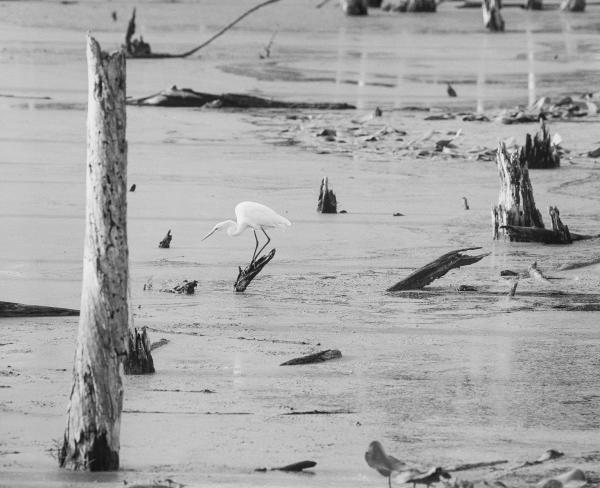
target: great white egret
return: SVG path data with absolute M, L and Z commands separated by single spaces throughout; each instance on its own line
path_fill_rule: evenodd
M 217 231 L 226 227 L 228 236 L 238 236 L 248 228 L 253 229 L 256 244 L 253 255 L 252 261 L 261 253 L 271 240 L 265 229 L 291 226 L 291 222 L 268 207 L 260 203 L 245 201 L 236 205 L 235 210 L 237 222 L 232 220 L 227 220 L 217 223 L 209 233 L 201 239 L 203 241 Z M 257 253 L 259 242 L 256 231 L 260 230 L 265 234 L 267 241 Z

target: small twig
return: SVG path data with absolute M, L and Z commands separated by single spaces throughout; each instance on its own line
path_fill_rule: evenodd
M 327 4 L 330 0 L 324 0 L 320 2 L 316 7 L 318 9 L 322 8 L 323 6 Z

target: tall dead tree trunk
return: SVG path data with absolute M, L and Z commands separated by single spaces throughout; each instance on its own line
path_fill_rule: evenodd
M 492 214 L 494 234 L 494 239 L 498 239 L 502 236 L 508 237 L 512 241 L 517 239 L 506 232 L 505 226 L 516 226 L 544 228 L 541 214 L 535 205 L 532 186 L 529 178 L 527 161 L 522 148 L 509 155 L 504 143 L 500 142 L 497 152 L 496 159 L 500 180 L 499 204 L 493 208 Z
M 501 0 L 483 0 L 482 5 L 483 21 L 485 27 L 492 31 L 504 31 L 505 27 L 505 24 L 500 12 L 501 8 Z
M 96 39 L 87 36 L 88 88 L 86 189 L 86 223 L 81 306 L 77 347 L 73 372 L 73 382 L 67 414 L 67 424 L 59 454 L 59 465 L 68 469 L 96 471 L 115 470 L 119 468 L 120 424 L 123 394 L 121 366 L 127 351 L 127 336 L 130 313 L 128 303 L 128 254 L 126 216 L 126 195 L 127 156 L 125 100 L 126 94 L 126 73 L 125 54 L 121 52 L 111 54 L 103 53 Z
M 584 12 L 586 4 L 585 0 L 563 0 L 560 5 L 560 9 L 564 11 L 579 12 Z

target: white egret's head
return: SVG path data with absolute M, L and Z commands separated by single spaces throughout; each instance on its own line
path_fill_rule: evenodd
M 202 241 L 206 239 L 219 230 L 225 227 L 228 227 L 228 233 L 230 233 L 229 230 L 233 226 L 237 225 L 236 223 L 231 220 L 225 220 L 227 221 L 220 222 L 215 225 L 210 232 L 201 239 Z

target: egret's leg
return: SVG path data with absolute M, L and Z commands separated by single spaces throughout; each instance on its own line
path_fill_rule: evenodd
M 261 253 L 266 247 L 269 243 L 271 239 L 270 239 L 269 235 L 265 232 L 264 228 L 261 228 L 262 232 L 264 233 L 267 238 L 267 242 L 261 248 L 258 252 L 257 256 L 260 256 Z
M 391 472 L 388 477 L 388 484 L 389 488 L 391 488 Z
M 255 258 L 256 258 L 257 252 L 256 252 L 258 248 L 259 243 L 256 232 L 257 231 L 253 230 L 254 235 L 256 244 L 255 247 L 253 255 L 251 262 L 254 262 Z

